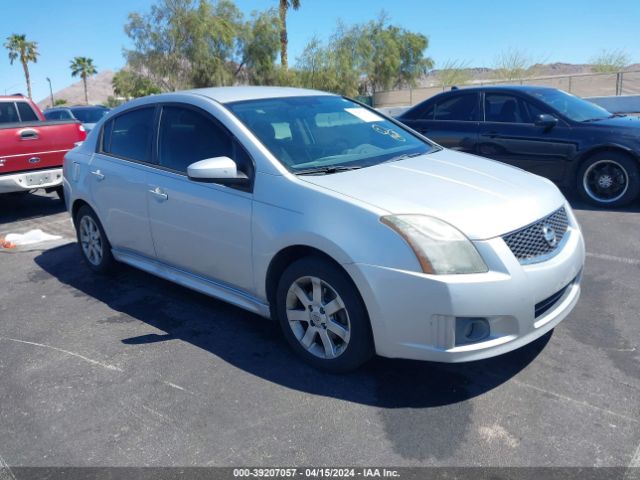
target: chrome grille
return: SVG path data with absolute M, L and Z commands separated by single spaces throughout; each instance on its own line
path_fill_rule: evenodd
M 568 229 L 568 219 L 564 206 L 546 217 L 532 224 L 513 232 L 507 234 L 502 237 L 520 263 L 533 263 L 544 260 L 553 254 L 561 243 Z M 553 232 L 548 231 L 550 226 Z M 548 238 L 544 238 L 546 233 Z

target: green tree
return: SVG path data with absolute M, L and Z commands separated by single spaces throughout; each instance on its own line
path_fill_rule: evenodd
M 436 74 L 439 84 L 442 86 L 443 90 L 448 87 L 456 85 L 463 85 L 468 83 L 472 80 L 468 70 L 468 64 L 469 63 L 457 60 L 447 60 L 441 67 L 437 69 Z
M 10 65 L 18 58 L 23 67 L 27 89 L 28 98 L 31 98 L 32 94 L 30 76 L 28 65 L 29 62 L 36 63 L 39 55 L 37 42 L 27 40 L 25 34 L 13 34 L 8 37 L 4 46 L 9 52 Z
M 79 76 L 82 78 L 84 91 L 85 100 L 85 104 L 89 104 L 88 99 L 87 78 L 97 73 L 97 70 L 93 62 L 93 59 L 86 57 L 75 57 L 71 62 L 70 66 L 72 73 L 73 77 Z
M 58 106 L 65 105 L 69 102 L 65 99 L 62 99 L 58 98 L 60 99 L 55 99 L 54 105 L 52 106 Z
M 150 13 L 142 15 L 137 13 L 130 14 L 125 30 L 132 40 L 134 48 L 125 52 L 129 70 L 148 79 L 161 89 L 171 91 L 180 89 L 246 83 L 274 84 L 279 82 L 279 73 L 275 65 L 279 44 L 280 23 L 274 9 L 254 13 L 247 22 L 241 12 L 231 0 L 163 0 L 152 6 Z
M 285 73 L 288 69 L 288 42 L 287 23 L 286 25 L 288 11 L 291 7 L 294 11 L 300 8 L 300 0 L 279 0 L 280 35 L 280 44 L 281 66 Z
M 275 63 L 280 44 L 279 43 L 280 22 L 274 10 L 271 9 L 263 12 L 253 12 L 251 20 L 245 23 L 238 41 L 240 56 L 234 76 L 238 79 L 243 69 L 247 69 L 247 79 L 250 84 L 271 85 L 281 83 Z
M 622 50 L 603 50 L 591 59 L 592 67 L 592 71 L 599 73 L 615 73 L 624 69 L 629 63 L 629 57 L 627 53 Z
M 123 69 L 116 73 L 112 80 L 112 85 L 114 92 L 117 96 L 128 100 L 132 98 L 136 98 L 153 94 L 156 94 L 161 92 L 160 88 L 153 84 L 150 79 L 125 69 Z
M 302 86 L 327 90 L 350 96 L 361 94 L 370 94 L 383 90 L 415 84 L 433 65 L 432 59 L 424 56 L 424 51 L 429 45 L 426 37 L 389 24 L 384 13 L 378 20 L 350 27 L 339 24 L 326 46 L 322 45 L 317 38 L 312 39 L 296 62 Z

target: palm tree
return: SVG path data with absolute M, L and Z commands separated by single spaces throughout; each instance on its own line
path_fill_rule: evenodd
M 93 59 L 86 57 L 75 57 L 71 62 L 70 67 L 72 71 L 72 76 L 80 76 L 83 81 L 85 100 L 85 104 L 88 104 L 87 79 L 88 77 L 97 73 L 97 69 L 93 63 Z
M 13 34 L 8 37 L 4 46 L 9 52 L 9 57 L 11 65 L 17 59 L 19 59 L 23 67 L 27 86 L 28 97 L 31 98 L 32 94 L 31 89 L 30 76 L 28 68 L 28 62 L 37 62 L 37 58 L 39 54 L 37 50 L 37 42 L 31 41 L 27 41 L 26 35 Z
M 287 71 L 288 67 L 288 55 L 287 51 L 288 47 L 288 39 L 286 23 L 287 12 L 290 7 L 296 10 L 300 8 L 300 0 L 279 0 L 279 14 L 281 25 L 280 31 L 281 53 L 281 65 L 284 71 Z

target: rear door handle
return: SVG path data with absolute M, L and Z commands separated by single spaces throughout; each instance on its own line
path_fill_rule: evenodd
M 99 170 L 91 171 L 92 176 L 93 175 L 96 176 L 96 177 L 98 181 L 102 181 L 105 177 L 105 175 L 98 169 Z
M 498 138 L 501 136 L 495 131 L 491 131 L 491 132 L 484 133 L 481 135 L 487 137 L 492 138 Z
M 149 191 L 149 192 L 160 200 L 164 201 L 168 200 L 168 196 L 160 187 L 156 187 L 147 191 Z

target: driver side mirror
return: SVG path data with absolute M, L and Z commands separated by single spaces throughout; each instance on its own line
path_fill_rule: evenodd
M 189 179 L 197 182 L 214 183 L 225 185 L 247 185 L 250 179 L 242 172 L 238 171 L 236 162 L 227 156 L 222 156 L 201 160 L 192 164 L 187 167 L 187 174 Z
M 534 123 L 536 126 L 540 126 L 548 129 L 552 128 L 558 124 L 558 119 L 550 114 L 539 114 L 535 119 Z

